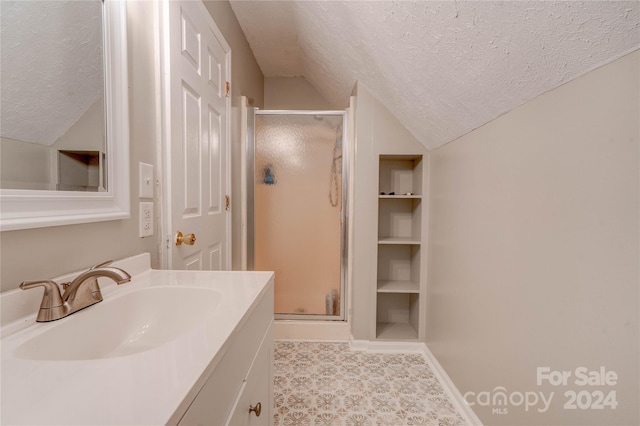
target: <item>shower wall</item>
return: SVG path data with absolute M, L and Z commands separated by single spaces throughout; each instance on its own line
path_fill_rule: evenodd
M 342 116 L 286 115 L 256 115 L 255 126 L 254 217 L 255 270 L 275 270 L 275 314 L 338 315 L 341 286 L 342 130 Z M 327 306 L 328 299 L 336 299 L 335 303 Z

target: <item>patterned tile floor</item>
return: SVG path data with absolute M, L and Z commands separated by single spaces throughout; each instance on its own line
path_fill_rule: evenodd
M 351 351 L 347 343 L 276 341 L 274 356 L 275 363 L 274 376 L 275 399 L 274 420 L 275 425 L 436 425 L 450 426 L 466 424 L 464 419 L 456 410 L 423 356 L 418 354 L 376 353 Z

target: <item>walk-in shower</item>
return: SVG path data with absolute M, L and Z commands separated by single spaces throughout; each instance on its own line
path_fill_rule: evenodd
M 247 269 L 275 271 L 275 313 L 277 319 L 308 319 L 341 320 L 345 317 L 345 288 L 346 213 L 347 153 L 344 142 L 345 132 L 345 111 L 272 111 L 250 110 L 248 115 L 247 188 L 248 197 L 247 210 Z

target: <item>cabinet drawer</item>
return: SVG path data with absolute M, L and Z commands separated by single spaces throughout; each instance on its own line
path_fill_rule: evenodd
M 229 420 L 226 424 L 230 426 L 260 426 L 272 424 L 273 390 L 272 368 L 273 362 L 273 344 L 272 329 L 270 328 L 265 336 L 259 351 L 253 363 L 232 410 Z M 250 407 L 255 407 L 260 403 L 260 416 L 255 412 L 250 411 Z

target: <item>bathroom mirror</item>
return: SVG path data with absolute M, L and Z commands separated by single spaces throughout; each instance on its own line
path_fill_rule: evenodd
M 114 0 L 90 0 L 81 2 L 35 1 L 4 1 L 0 4 L 2 20 L 2 95 L 0 155 L 0 231 L 129 218 L 129 148 L 126 13 L 126 2 Z

